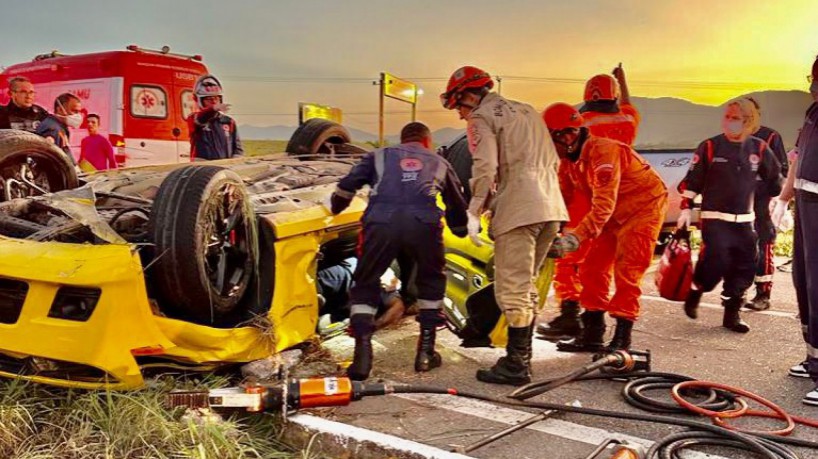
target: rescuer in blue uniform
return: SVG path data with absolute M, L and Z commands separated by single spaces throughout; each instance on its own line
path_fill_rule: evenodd
M 758 179 L 754 197 L 755 222 L 754 227 L 758 237 L 755 285 L 756 291 L 755 297 L 744 306 L 750 309 L 760 311 L 769 309 L 771 305 L 770 299 L 775 268 L 773 258 L 773 250 L 776 240 L 777 232 L 770 215 L 770 201 L 777 195 L 768 190 L 766 184 Z M 765 141 L 781 165 L 781 176 L 787 176 L 788 164 L 787 155 L 782 136 L 778 131 L 766 126 L 761 126 L 752 136 Z M 760 114 L 760 105 L 752 97 L 747 97 L 754 105 Z
M 366 185 L 371 187 L 368 206 L 362 219 L 363 225 L 359 261 L 354 274 L 355 283 L 351 290 L 351 306 L 350 327 L 355 337 L 355 349 L 353 361 L 346 373 L 354 380 L 365 380 L 371 371 L 373 355 L 371 340 L 375 327 L 375 316 L 380 299 L 380 278 L 399 253 L 403 252 L 413 258 L 417 269 L 416 282 L 418 296 L 420 332 L 414 369 L 419 372 L 428 371 L 441 365 L 441 356 L 434 350 L 436 328 L 445 322 L 441 312 L 445 292 L 446 278 L 443 271 L 445 262 L 441 218 L 444 214 L 437 206 L 437 195 L 441 194 L 446 208 L 445 218 L 450 229 L 458 238 L 467 236 L 467 208 L 459 181 L 449 163 L 431 150 L 432 144 L 431 133 L 425 124 L 414 122 L 405 126 L 401 133 L 401 145 L 383 148 L 368 153 L 339 183 L 331 198 L 330 211 L 336 215 L 347 207 L 359 189 Z
M 212 75 L 204 75 L 198 79 L 194 87 L 194 95 L 200 110 L 190 115 L 187 120 L 190 135 L 191 149 L 191 159 L 196 160 L 215 160 L 243 156 L 244 152 L 235 120 L 225 114 L 230 109 L 230 105 L 223 102 L 223 90 L 219 81 Z
M 772 217 L 773 223 L 778 223 L 786 211 L 788 202 L 795 197 L 795 222 L 793 252 L 793 276 L 803 336 L 806 344 L 806 359 L 801 363 L 789 369 L 790 376 L 810 378 L 818 385 L 818 236 L 818 166 L 818 57 L 812 66 L 810 92 L 814 100 L 807 112 L 796 146 L 797 155 L 790 168 L 786 183 L 781 194 L 774 202 Z M 803 397 L 802 402 L 809 405 L 818 405 L 818 386 Z
M 693 285 L 684 305 L 685 313 L 691 318 L 697 318 L 698 307 L 703 293 L 711 291 L 723 280 L 722 303 L 724 308 L 723 327 L 738 333 L 747 333 L 751 328 L 740 318 L 739 311 L 744 303 L 744 295 L 753 282 L 755 275 L 756 249 L 756 235 L 754 229 L 753 199 L 757 180 L 761 179 L 770 194 L 777 195 L 781 190 L 780 164 L 764 141 L 750 135 L 758 130 L 760 122 L 753 104 L 747 99 L 738 99 L 727 104 L 722 121 L 723 134 L 708 139 L 701 143 L 694 154 L 690 169 L 679 187 L 682 197 L 682 211 L 677 223 L 680 228 L 689 227 L 693 200 L 697 195 L 702 194 L 701 215 L 702 246 L 694 272 Z

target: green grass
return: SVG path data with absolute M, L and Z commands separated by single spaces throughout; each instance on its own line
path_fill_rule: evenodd
M 281 153 L 285 152 L 288 141 L 284 140 L 242 140 L 242 144 L 245 151 L 245 156 L 256 156 L 277 153 Z
M 0 380 L 0 457 L 11 459 L 92 459 L 105 458 L 118 459 L 143 458 L 176 459 L 182 458 L 213 459 L 263 458 L 276 459 L 305 458 L 310 456 L 309 452 L 295 451 L 278 441 L 278 425 L 268 414 L 222 419 L 216 416 L 201 415 L 180 409 L 168 410 L 163 407 L 164 395 L 179 382 L 168 379 L 156 382 L 151 389 L 132 392 L 72 391 L 16 381 Z M 212 387 L 224 386 L 227 381 L 217 378 L 211 378 L 197 384 Z
M 775 256 L 792 257 L 793 249 L 793 232 L 791 230 L 786 232 L 780 232 L 777 234 L 776 241 L 773 251 Z M 691 234 L 691 247 L 698 250 L 701 244 L 701 232 L 698 230 L 694 230 Z

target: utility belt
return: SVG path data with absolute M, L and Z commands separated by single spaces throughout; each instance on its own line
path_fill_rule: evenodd
M 713 219 L 737 223 L 745 223 L 754 222 L 755 218 L 755 213 L 753 212 L 746 214 L 734 214 L 726 213 L 715 211 L 701 211 L 701 219 Z
M 801 178 L 796 178 L 794 184 L 795 189 L 809 192 L 818 195 L 818 183 L 814 182 Z

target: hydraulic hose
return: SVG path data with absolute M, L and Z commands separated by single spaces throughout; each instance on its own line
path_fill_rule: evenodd
M 603 410 L 544 402 L 524 401 L 506 399 L 469 392 L 453 391 L 458 396 L 512 406 L 520 406 L 545 410 L 553 410 L 565 412 L 607 417 L 680 426 L 711 433 L 718 437 L 728 439 L 743 445 L 745 450 L 757 453 L 762 457 L 770 459 L 779 459 L 797 456 L 787 450 L 793 456 L 780 456 L 762 443 L 765 439 L 733 431 L 710 424 L 679 418 L 649 414 L 645 414 Z M 788 443 L 812 449 L 818 449 L 818 443 L 804 440 L 789 439 L 773 436 L 772 441 L 782 443 Z M 656 457 L 654 453 L 654 456 L 648 455 L 648 459 Z
M 719 446 L 748 451 L 748 449 L 744 443 L 725 438 L 710 432 L 689 430 L 666 436 L 653 444 L 647 453 L 647 458 L 670 459 L 681 459 L 681 450 L 699 446 Z M 787 448 L 780 445 L 774 441 L 766 439 L 758 439 L 759 443 L 763 445 L 776 459 L 801 459 L 796 454 Z
M 678 451 L 696 444 L 716 444 L 720 438 L 725 442 L 718 445 L 745 449 L 771 459 L 784 459 L 797 456 L 782 455 L 768 446 L 770 442 L 777 445 L 784 444 L 818 450 L 818 442 L 780 436 L 765 432 L 741 432 L 719 425 L 714 425 L 692 420 L 667 416 L 604 410 L 520 399 L 519 393 L 513 398 L 504 398 L 434 386 L 375 384 L 378 388 L 365 389 L 367 395 L 382 395 L 390 393 L 412 393 L 445 394 L 485 401 L 510 406 L 518 406 L 531 408 L 672 425 L 695 429 L 691 432 L 683 432 L 689 440 L 697 434 L 710 434 L 706 442 L 678 441 L 671 442 L 673 451 Z M 678 405 L 672 411 L 669 403 L 645 397 L 643 393 L 661 383 L 663 387 L 669 388 L 686 381 L 695 382 L 693 378 L 671 373 L 649 372 L 635 372 L 633 373 L 586 375 L 573 380 L 578 381 L 627 379 L 623 394 L 626 401 L 638 408 L 661 413 L 691 414 Z M 703 400 L 696 405 L 699 409 L 722 410 L 729 412 L 753 413 L 744 402 L 739 400 L 727 389 L 702 387 L 690 388 L 683 387 L 678 390 L 687 396 L 698 395 Z M 531 387 L 543 387 L 558 379 L 531 383 Z M 770 412 L 760 412 L 756 416 L 768 416 Z M 802 424 L 810 425 L 816 421 L 807 420 Z M 649 459 L 656 457 L 664 459 L 655 452 Z M 789 454 L 793 454 L 788 449 L 778 446 Z
M 720 426 L 747 433 L 753 434 L 788 435 L 792 433 L 797 423 L 811 427 L 818 428 L 818 421 L 806 418 L 792 416 L 776 404 L 754 393 L 738 388 L 718 383 L 703 381 L 687 381 L 672 387 L 672 396 L 677 403 L 695 413 L 713 418 L 714 423 Z M 712 411 L 690 403 L 680 393 L 687 388 L 695 388 L 716 389 L 731 392 L 754 401 L 770 409 L 772 411 L 746 410 L 738 415 L 731 412 Z M 764 431 L 746 430 L 728 426 L 725 420 L 744 415 L 755 417 L 763 417 L 782 420 L 786 423 L 786 427 L 772 431 Z

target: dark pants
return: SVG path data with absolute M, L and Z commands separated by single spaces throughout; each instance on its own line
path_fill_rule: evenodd
M 772 280 L 775 270 L 773 249 L 776 241 L 776 230 L 772 222 L 769 212 L 769 197 L 756 203 L 755 207 L 756 213 L 756 219 L 754 225 L 758 238 L 757 248 L 756 275 L 755 281 L 757 293 L 761 295 L 769 296 L 772 288 Z
M 415 282 L 418 298 L 430 302 L 442 302 L 445 293 L 446 279 L 444 272 L 445 263 L 442 230 L 439 218 L 433 223 L 421 221 L 418 217 L 408 212 L 394 212 L 388 222 L 365 222 L 363 228 L 359 261 L 354 274 L 355 283 L 351 290 L 352 313 L 366 312 L 361 310 L 360 306 L 376 306 L 379 301 L 381 276 L 399 254 L 403 253 L 416 266 L 416 277 Z
M 707 219 L 702 221 L 702 244 L 694 273 L 694 282 L 698 289 L 704 292 L 712 291 L 720 281 L 724 280 L 722 295 L 722 299 L 741 298 L 752 284 L 755 276 L 756 246 L 756 237 L 752 223 L 735 223 L 711 219 Z
M 796 194 L 796 210 L 794 235 L 793 276 L 803 333 L 807 348 L 808 364 L 808 370 L 813 379 L 818 383 L 818 237 L 818 194 L 810 193 L 798 190 Z

